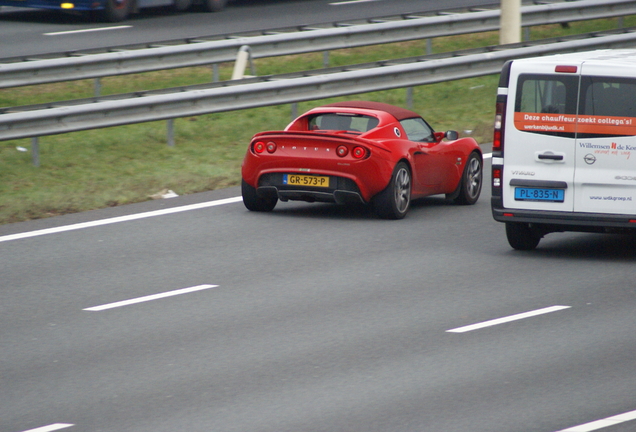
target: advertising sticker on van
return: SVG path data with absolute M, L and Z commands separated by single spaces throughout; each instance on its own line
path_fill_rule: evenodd
M 574 116 L 576 115 L 538 113 L 515 112 L 514 119 L 514 125 L 518 130 L 530 132 L 551 132 L 584 133 L 610 135 L 632 136 L 636 134 L 636 118 L 632 117 L 620 117 L 589 115 Z

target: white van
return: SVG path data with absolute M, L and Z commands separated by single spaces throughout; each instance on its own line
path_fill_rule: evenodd
M 533 250 L 546 233 L 566 231 L 601 232 L 636 231 L 636 50 L 601 50 L 597 51 L 509 61 L 503 66 L 498 89 L 492 164 L 492 211 L 494 219 L 505 223 L 508 241 L 514 249 Z

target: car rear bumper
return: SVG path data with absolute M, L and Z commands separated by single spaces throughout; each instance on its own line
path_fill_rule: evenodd
M 256 190 L 257 194 L 262 197 L 276 197 L 282 201 L 295 200 L 311 202 L 331 202 L 340 204 L 357 203 L 365 203 L 358 187 L 354 181 L 345 177 L 330 176 L 330 183 L 331 187 L 327 188 L 300 186 L 295 186 L 283 184 L 282 174 L 276 173 L 272 173 L 261 176 Z

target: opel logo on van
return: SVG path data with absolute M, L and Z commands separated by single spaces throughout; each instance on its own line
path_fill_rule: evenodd
M 588 154 L 584 156 L 584 160 L 586 164 L 591 165 L 595 163 L 596 161 L 596 157 L 592 154 Z

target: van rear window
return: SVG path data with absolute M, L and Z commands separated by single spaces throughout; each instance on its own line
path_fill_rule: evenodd
M 527 132 L 572 138 L 592 138 L 596 137 L 636 135 L 636 79 L 606 77 L 582 76 L 580 80 L 580 99 L 578 96 L 579 76 L 571 76 L 523 74 L 519 76 L 515 105 L 515 126 L 519 129 Z
M 589 138 L 611 136 L 625 136 L 636 135 L 636 79 L 622 78 L 583 76 L 581 80 L 581 94 L 578 138 Z M 582 120 L 590 123 L 582 124 Z
M 518 78 L 517 95 L 515 102 L 515 113 L 524 113 L 521 117 L 534 122 L 524 126 L 521 130 L 535 133 L 567 137 L 575 137 L 573 132 L 563 130 L 557 126 L 553 127 L 545 125 L 533 124 L 538 122 L 553 123 L 545 120 L 545 116 L 531 114 L 565 114 L 575 117 L 577 102 L 578 76 L 522 74 Z

